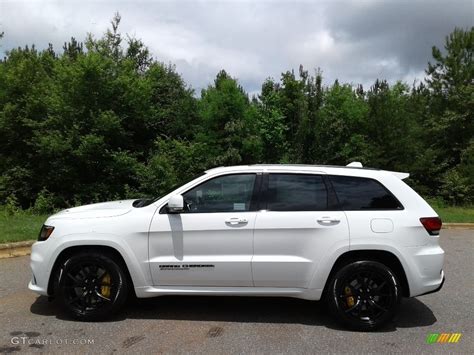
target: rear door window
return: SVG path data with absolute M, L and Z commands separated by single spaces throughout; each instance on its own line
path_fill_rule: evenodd
M 373 179 L 368 178 L 344 176 L 329 176 L 330 179 L 335 191 L 341 207 L 344 210 L 398 210 L 403 209 L 403 207 L 390 191 L 377 181 Z
M 268 178 L 267 203 L 267 210 L 274 211 L 318 211 L 327 209 L 328 196 L 326 186 L 323 180 L 322 176 L 309 174 L 270 174 Z

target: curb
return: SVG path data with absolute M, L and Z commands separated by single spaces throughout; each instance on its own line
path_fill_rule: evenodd
M 442 228 L 443 229 L 461 229 L 474 230 L 474 223 L 443 223 Z
M 36 240 L 32 240 L 30 241 L 14 242 L 10 243 L 0 244 L 0 259 L 22 256 L 31 255 L 31 246 Z M 474 223 L 445 223 L 442 225 L 442 229 L 472 230 L 474 230 Z
M 0 244 L 0 259 L 22 256 L 30 255 L 31 253 L 31 245 L 36 241 L 32 240 L 30 241 L 14 242 L 10 243 Z

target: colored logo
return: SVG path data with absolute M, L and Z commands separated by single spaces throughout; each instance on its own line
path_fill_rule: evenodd
M 426 342 L 427 344 L 440 343 L 458 343 L 462 335 L 462 333 L 432 333 L 427 335 Z

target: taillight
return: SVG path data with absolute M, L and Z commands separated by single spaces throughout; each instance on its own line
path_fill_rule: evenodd
M 439 235 L 439 232 L 442 226 L 442 222 L 440 218 L 438 217 L 422 217 L 424 218 L 420 218 L 420 221 L 426 230 L 430 235 Z

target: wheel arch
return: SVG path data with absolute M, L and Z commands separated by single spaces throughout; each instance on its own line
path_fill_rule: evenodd
M 110 246 L 104 245 L 99 245 L 88 244 L 84 245 L 69 246 L 62 250 L 56 258 L 50 273 L 47 290 L 49 296 L 54 296 L 55 290 L 56 275 L 59 269 L 64 261 L 71 256 L 76 254 L 80 252 L 85 252 L 90 251 L 102 253 L 105 255 L 110 255 L 122 265 L 119 266 L 123 267 L 126 274 L 131 285 L 131 289 L 134 293 L 134 282 L 131 276 L 129 269 L 125 260 L 121 253 L 115 248 Z
M 327 278 L 325 284 L 322 294 L 322 298 L 324 298 L 327 291 L 327 288 L 332 278 L 340 268 L 352 262 L 363 260 L 376 261 L 381 263 L 392 269 L 400 282 L 402 287 L 402 295 L 405 297 L 409 297 L 410 293 L 409 285 L 406 273 L 402 264 L 398 257 L 390 251 L 382 250 L 362 249 L 364 250 L 351 250 L 344 253 L 339 256 L 333 265 Z

